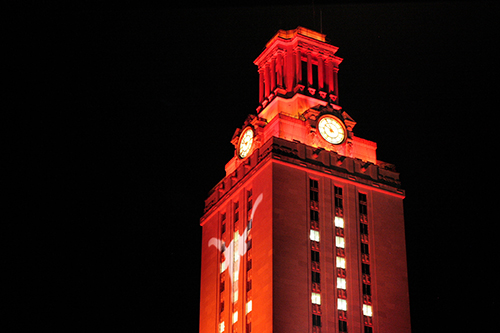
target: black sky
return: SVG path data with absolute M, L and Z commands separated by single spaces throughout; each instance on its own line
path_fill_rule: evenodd
M 11 30 L 21 50 L 23 66 L 19 66 L 19 81 L 31 87 L 22 91 L 15 110 L 34 115 L 26 131 L 44 126 L 44 134 L 30 141 L 26 164 L 38 169 L 26 175 L 36 189 L 47 188 L 43 196 L 50 204 L 33 228 L 35 234 L 23 240 L 35 248 L 25 266 L 31 272 L 21 280 L 24 285 L 17 298 L 31 310 L 36 303 L 52 314 L 52 326 L 62 325 L 55 318 L 63 316 L 64 327 L 76 329 L 125 327 L 132 330 L 197 332 L 198 327 L 201 230 L 199 223 L 207 193 L 225 175 L 224 166 L 234 154 L 230 140 L 234 132 L 257 107 L 258 75 L 253 61 L 278 29 L 310 28 L 323 31 L 343 59 L 339 71 L 340 105 L 356 120 L 355 135 L 378 143 L 378 159 L 396 164 L 406 191 L 405 212 L 411 307 L 413 332 L 481 331 L 499 313 L 498 290 L 493 272 L 498 264 L 494 200 L 496 179 L 495 142 L 491 125 L 498 107 L 491 103 L 498 90 L 496 46 L 498 42 L 498 6 L 491 2 L 426 2 L 349 3 L 282 6 L 215 7 L 93 8 L 29 10 L 13 15 Z

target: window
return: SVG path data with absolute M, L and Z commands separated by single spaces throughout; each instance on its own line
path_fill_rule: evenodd
M 226 221 L 225 223 L 226 217 L 226 213 L 223 213 L 221 216 L 221 234 L 224 234 L 226 230 Z
M 312 201 L 316 201 L 317 203 L 318 199 L 319 196 L 317 191 L 311 190 L 310 193 L 310 200 Z
M 373 328 L 368 326 L 365 326 L 364 329 L 364 333 L 373 333 Z
M 318 272 L 312 271 L 312 283 L 320 283 L 320 273 Z
M 371 285 L 365 284 L 363 282 L 362 287 L 363 295 L 366 295 L 371 296 Z
M 246 307 L 246 312 L 247 314 L 252 311 L 252 300 L 251 300 L 247 302 Z
M 337 255 L 336 260 L 336 267 L 339 268 L 345 269 L 346 267 L 346 259 L 342 257 L 338 257 Z
M 365 274 L 369 275 L 370 273 L 370 265 L 363 263 L 362 264 L 362 273 Z
M 310 210 L 310 215 L 311 221 L 319 221 L 319 212 L 315 210 Z
M 363 309 L 362 307 L 363 315 L 366 316 L 371 317 L 372 315 L 372 307 L 371 305 L 363 304 Z
M 313 326 L 316 326 L 321 327 L 321 316 L 313 314 L 312 316 L 313 322 Z
M 339 332 L 347 332 L 347 322 L 345 321 L 339 320 Z
M 311 298 L 312 303 L 314 304 L 321 305 L 321 295 L 318 293 L 314 293 L 313 291 Z
M 363 215 L 366 215 L 367 213 L 367 199 L 366 194 L 360 193 L 359 194 L 359 213 Z
M 321 241 L 320 240 L 320 238 L 319 231 L 316 230 L 312 230 L 311 228 L 310 233 L 310 240 L 317 242 Z
M 363 223 L 360 223 L 360 233 L 363 234 L 368 235 L 368 225 Z
M 338 298 L 338 310 L 345 311 L 347 311 L 347 301 L 344 299 Z
M 317 189 L 318 189 L 318 180 L 310 179 L 310 188 Z
M 219 326 L 219 331 L 220 333 L 224 332 L 225 328 L 225 323 L 224 321 L 220 323 Z
M 238 311 L 237 311 L 233 313 L 233 324 L 237 322 L 238 320 Z
M 320 253 L 318 251 L 312 250 L 311 251 L 311 261 L 314 262 L 319 262 L 320 260 Z
M 346 279 L 338 277 L 337 278 L 337 287 L 338 289 L 342 289 L 345 290 L 346 288 Z
M 335 223 L 335 227 L 344 228 L 344 219 L 341 217 L 335 216 L 334 223 Z
M 361 253 L 364 254 L 369 254 L 369 248 L 368 244 L 364 243 L 361 243 Z
M 345 248 L 345 239 L 342 237 L 336 236 L 336 247 L 343 248 Z
M 223 292 L 225 289 L 225 282 L 223 279 L 220 283 L 220 292 Z
M 343 209 L 343 200 L 342 195 L 343 197 L 342 188 L 340 187 L 336 187 L 334 188 L 335 194 L 335 207 Z
M 341 196 L 343 195 L 342 190 L 342 188 L 340 187 L 335 186 L 334 191 L 335 189 L 335 195 L 337 196 Z

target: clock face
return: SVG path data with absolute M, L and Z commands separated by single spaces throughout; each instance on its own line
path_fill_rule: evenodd
M 248 154 L 249 153 L 252 146 L 254 134 L 254 133 L 252 129 L 253 128 L 247 127 L 243 132 L 239 139 L 238 152 L 240 158 L 245 158 Z
M 346 134 L 346 130 L 344 124 L 337 118 L 333 116 L 328 115 L 320 118 L 318 124 L 318 128 L 321 135 L 326 141 L 332 144 L 341 144 L 345 140 Z

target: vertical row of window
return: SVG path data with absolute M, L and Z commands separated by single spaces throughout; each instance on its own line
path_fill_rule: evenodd
M 338 314 L 339 332 L 344 333 L 348 331 L 347 322 L 347 290 L 346 275 L 345 234 L 344 212 L 343 201 L 343 189 L 340 187 L 334 186 L 335 204 L 335 213 L 334 222 L 335 228 L 336 260 L 336 267 L 337 283 L 336 287 L 337 293 L 337 308 Z
M 251 323 L 252 299 L 252 237 L 250 231 L 252 228 L 251 212 L 253 205 L 252 194 L 252 190 L 248 190 L 246 193 L 247 206 L 247 225 L 244 232 L 240 233 L 240 207 L 239 202 L 234 202 L 233 207 L 233 219 L 232 238 L 227 226 L 226 213 L 221 214 L 221 229 L 220 239 L 222 244 L 220 254 L 220 285 L 219 290 L 220 294 L 219 315 L 219 333 L 226 332 L 225 311 L 230 311 L 225 304 L 225 296 L 226 284 L 232 287 L 230 291 L 232 306 L 230 321 L 229 331 L 233 333 L 237 333 L 237 324 L 241 311 L 245 320 L 244 328 L 246 333 L 252 332 Z M 244 274 L 245 279 L 242 285 L 244 288 L 244 308 L 240 308 L 239 297 L 240 261 L 244 257 L 245 263 L 246 274 Z M 231 252 L 226 250 L 226 244 L 231 244 L 232 241 L 232 258 L 226 255 Z M 240 258 L 240 245 L 243 245 L 245 255 Z M 229 272 L 231 260 L 232 262 L 232 274 Z M 228 278 L 232 275 L 232 281 Z M 240 244 L 240 242 L 245 242 L 245 244 Z
M 236 332 L 236 328 L 234 324 L 238 321 L 239 312 L 238 311 L 239 285 L 240 254 L 238 250 L 239 248 L 240 237 L 239 228 L 239 202 L 234 202 L 234 208 L 233 247 L 233 258 L 230 259 L 233 260 L 233 270 L 232 293 L 233 297 L 232 298 L 232 316 L 231 321 L 233 326 L 231 331 L 234 333 Z
M 251 189 L 247 191 L 247 229 L 246 252 L 246 286 L 245 290 L 246 294 L 246 306 L 245 310 L 246 318 L 246 333 L 252 332 L 252 319 L 251 315 L 252 309 L 252 237 L 251 232 L 252 226 L 251 213 L 253 205 L 252 191 Z
M 320 261 L 320 244 L 319 221 L 319 184 L 318 180 L 310 179 L 309 181 L 310 209 L 310 232 L 311 254 L 312 294 L 311 292 L 312 311 L 312 317 L 313 333 L 321 333 L 321 287 L 320 282 L 321 278 Z
M 219 291 L 220 295 L 219 300 L 220 300 L 219 309 L 219 332 L 221 333 L 225 331 L 224 312 L 225 309 L 224 296 L 226 280 L 226 273 L 227 275 L 226 268 L 227 264 L 225 256 L 225 248 L 226 226 L 226 212 L 221 215 L 221 231 L 220 238 L 221 244 L 220 259 L 220 278 Z
M 373 313 L 372 306 L 371 280 L 370 269 L 369 233 L 368 226 L 367 195 L 359 192 L 358 197 L 358 201 L 360 221 L 361 255 L 362 263 L 361 271 L 362 269 L 362 283 L 363 305 L 362 309 L 364 322 L 364 333 L 373 333 L 373 326 L 372 317 Z

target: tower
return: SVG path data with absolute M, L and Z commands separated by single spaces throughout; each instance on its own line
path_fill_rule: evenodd
M 210 192 L 202 219 L 202 256 L 200 310 L 200 333 L 230 332 L 246 333 L 251 332 L 318 332 L 395 333 L 410 332 L 410 323 L 403 211 L 404 193 L 394 166 L 376 159 L 376 143 L 354 136 L 353 129 L 356 123 L 339 105 L 337 73 L 342 59 L 335 55 L 338 48 L 326 42 L 325 35 L 300 27 L 288 31 L 280 30 L 267 44 L 265 49 L 255 61 L 259 75 L 259 104 L 256 115 L 249 115 L 242 127 L 236 130 L 231 141 L 235 148 L 235 156 L 225 165 L 226 175 Z

